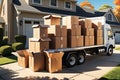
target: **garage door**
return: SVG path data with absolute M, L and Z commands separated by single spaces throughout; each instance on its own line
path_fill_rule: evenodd
M 120 44 L 120 33 L 115 33 L 115 42 L 116 44 Z
M 26 43 L 26 48 L 28 48 L 29 44 L 28 46 L 29 41 L 30 40 L 28 39 L 33 37 L 33 30 L 32 26 L 35 24 L 43 24 L 43 21 L 37 21 L 33 20 L 35 21 L 31 20 L 33 21 L 29 20 L 25 20 L 23 28 L 23 35 L 26 35 L 27 38 Z

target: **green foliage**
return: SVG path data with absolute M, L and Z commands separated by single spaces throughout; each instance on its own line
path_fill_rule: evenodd
M 2 27 L 0 27 L 0 47 L 3 39 L 3 37 L 4 31 Z
M 8 45 L 8 36 L 4 36 L 1 44 L 3 46 L 4 45 Z
M 13 55 L 6 57 L 1 57 L 0 60 L 0 65 L 2 65 L 12 63 L 17 61 L 17 57 Z
M 112 6 L 111 6 L 107 4 L 103 4 L 99 9 L 100 10 L 108 9 L 111 8 L 112 10 Z
M 24 44 L 24 48 L 25 47 L 26 41 L 26 36 L 22 35 L 16 35 L 15 38 L 16 42 L 20 42 Z
M 12 48 L 14 51 L 21 50 L 25 49 L 24 44 L 20 42 L 17 42 L 12 44 Z
M 1 46 L 0 49 L 0 54 L 3 56 L 10 56 L 12 51 L 13 51 L 11 46 L 5 45 L 6 46 Z

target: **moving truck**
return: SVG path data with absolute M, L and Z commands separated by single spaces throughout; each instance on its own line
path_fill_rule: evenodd
M 111 28 L 109 24 L 106 23 L 106 21 L 105 17 L 95 17 L 91 18 L 85 18 L 91 20 L 93 24 L 94 23 L 95 24 L 99 22 L 102 24 L 102 28 L 103 44 L 101 45 L 95 45 L 89 46 L 85 46 L 70 48 L 53 49 L 46 50 L 45 52 L 50 52 L 50 53 L 54 52 L 52 53 L 57 52 L 64 52 L 64 55 L 62 59 L 63 59 L 63 64 L 67 66 L 68 67 L 72 67 L 76 65 L 77 64 L 83 64 L 85 62 L 85 58 L 86 54 L 98 54 L 104 52 L 109 56 L 113 54 L 113 49 L 115 46 L 114 40 L 114 36 Z M 81 19 L 79 20 L 83 20 L 85 19 Z

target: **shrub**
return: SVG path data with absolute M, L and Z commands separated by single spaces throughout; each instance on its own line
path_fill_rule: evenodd
M 25 49 L 24 44 L 20 42 L 17 42 L 12 44 L 12 48 L 14 51 L 21 50 Z
M 4 31 L 2 27 L 0 27 L 0 47 L 3 39 L 3 37 Z
M 26 36 L 24 35 L 16 35 L 15 38 L 16 42 L 20 42 L 24 44 L 24 48 L 25 47 L 26 41 Z
M 6 46 L 1 46 L 0 49 L 0 54 L 3 56 L 10 56 L 12 51 L 13 51 L 11 46 L 5 45 Z
M 3 39 L 3 40 L 1 44 L 3 46 L 4 45 L 8 45 L 8 36 L 4 36 Z

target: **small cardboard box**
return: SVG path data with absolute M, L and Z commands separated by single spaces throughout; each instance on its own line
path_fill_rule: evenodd
M 18 65 L 22 67 L 27 68 L 29 64 L 29 57 L 28 53 L 29 55 L 28 51 L 24 50 L 21 50 L 17 51 L 18 55 Z
M 102 36 L 103 30 L 99 29 L 98 31 L 97 29 L 97 36 L 98 36 L 102 37 L 103 35 Z
M 47 25 L 60 25 L 61 16 L 55 15 L 46 15 L 48 16 L 44 16 L 44 24 Z
M 95 43 L 97 45 L 103 45 L 103 37 L 98 37 L 94 40 L 96 40 Z
M 76 37 L 77 36 L 68 36 L 67 41 L 67 45 L 69 48 L 73 48 L 77 46 Z
M 37 71 L 45 70 L 45 59 L 44 61 L 45 57 L 44 59 L 45 55 L 45 53 L 41 52 L 36 53 L 30 52 L 29 57 L 29 67 L 32 71 L 36 72 Z
M 88 28 L 92 28 L 92 21 L 89 19 L 85 19 L 85 27 Z
M 87 36 L 94 36 L 94 29 L 92 28 L 83 28 L 82 31 L 82 35 Z
M 50 26 L 46 25 L 34 25 L 32 26 L 33 28 L 33 38 L 48 38 L 48 27 Z
M 76 31 L 75 29 L 76 34 L 74 35 L 79 36 L 81 35 L 81 25 L 76 25 L 75 27 Z
M 61 26 L 61 30 L 60 28 L 61 32 L 61 37 L 67 37 L 67 26 L 63 26 L 65 25 Z
M 98 29 L 102 29 L 102 23 L 100 22 L 99 21 L 97 27 L 98 25 Z
M 43 39 L 30 38 L 29 41 L 29 50 L 32 52 L 39 52 L 49 49 L 49 43 L 50 39 L 49 38 Z
M 46 70 L 50 72 L 50 73 L 62 71 L 62 57 L 64 53 L 62 52 L 56 52 L 54 53 L 46 53 Z
M 84 43 L 83 39 L 84 41 L 84 36 L 76 36 L 77 41 L 76 39 L 77 43 L 77 47 L 85 46 L 84 45 Z

